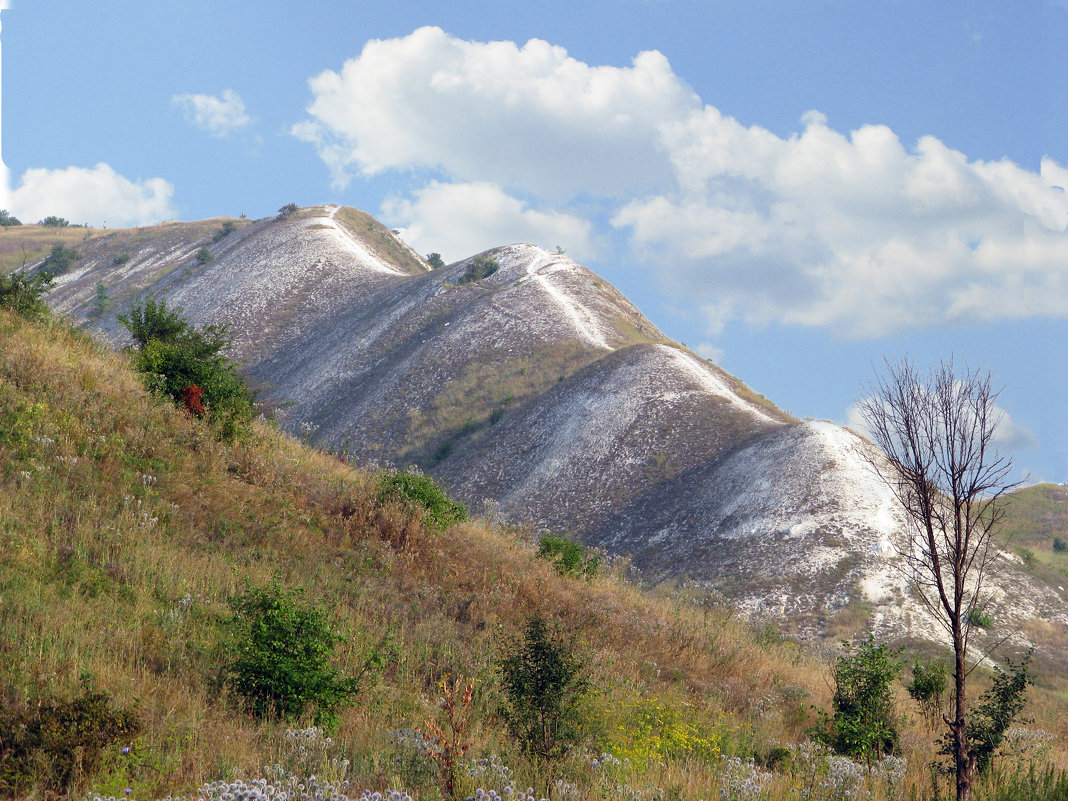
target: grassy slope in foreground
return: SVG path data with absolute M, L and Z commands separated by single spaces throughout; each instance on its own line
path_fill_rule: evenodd
M 349 773 L 357 786 L 403 786 L 420 799 L 438 797 L 432 780 L 405 749 L 390 745 L 391 731 L 417 727 L 436 710 L 437 683 L 446 676 L 476 678 L 468 759 L 500 754 L 517 784 L 546 791 L 547 776 L 523 764 L 496 714 L 502 695 L 494 664 L 502 636 L 519 631 L 529 614 L 540 613 L 574 634 L 591 665 L 592 692 L 584 709 L 590 749 L 634 756 L 621 766 L 595 767 L 580 749 L 554 773 L 579 786 L 583 797 L 618 798 L 622 785 L 689 798 L 713 798 L 737 767 L 718 755 L 769 760 L 778 744 L 803 741 L 811 703 L 827 706 L 826 674 L 815 660 L 794 644 L 752 633 L 724 609 L 685 592 L 657 601 L 605 575 L 590 582 L 558 576 L 512 533 L 467 523 L 435 535 L 399 509 L 376 507 L 374 479 L 264 427 L 250 441 L 223 446 L 198 422 L 145 394 L 123 360 L 58 324 L 43 329 L 0 311 L 0 706 L 12 708 L 48 697 L 71 698 L 86 675 L 124 707 L 135 703 L 145 726 L 126 754 L 108 754 L 101 772 L 75 788 L 144 799 L 191 790 L 204 780 L 263 776 L 261 766 L 293 760 L 283 723 L 255 721 L 239 711 L 220 685 L 230 595 L 278 576 L 330 610 L 339 628 L 352 633 L 336 653 L 339 668 L 355 673 L 367 643 L 391 632 L 394 652 L 375 686 L 341 716 L 333 753 L 350 760 Z M 764 775 L 766 798 L 791 798 L 828 776 L 801 759 L 790 769 Z M 930 736 L 915 722 L 905 728 L 915 781 L 923 783 Z M 461 774 L 462 792 L 506 783 L 498 776 Z M 338 769 L 309 758 L 303 767 L 310 772 Z

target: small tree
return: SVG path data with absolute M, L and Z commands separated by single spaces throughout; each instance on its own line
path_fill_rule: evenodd
M 438 269 L 444 267 L 445 263 L 440 253 L 434 252 L 426 254 L 426 260 L 429 266 L 433 269 Z
M 280 207 L 278 211 L 281 218 L 287 218 L 299 210 L 299 207 L 294 203 L 288 203 Z
M 0 209 L 0 227 L 8 227 L 19 226 L 22 224 L 20 220 L 12 215 L 5 209 Z
M 235 656 L 226 667 L 228 683 L 243 699 L 252 713 L 260 717 L 297 718 L 310 708 L 314 713 L 315 724 L 333 728 L 339 711 L 352 703 L 367 678 L 383 664 L 385 640 L 370 649 L 356 676 L 346 676 L 330 665 L 335 645 L 344 639 L 332 626 L 326 613 L 315 605 L 301 602 L 303 589 L 285 587 L 275 582 L 267 586 L 249 589 L 245 593 L 230 600 L 235 613 L 232 623 L 236 628 Z
M 53 286 L 54 278 L 51 274 L 41 273 L 31 276 L 22 271 L 6 276 L 0 275 L 0 307 L 7 308 L 29 319 L 42 320 L 48 316 L 49 310 L 42 296 Z
M 54 276 L 60 275 L 64 273 L 77 261 L 81 258 L 81 254 L 76 250 L 66 246 L 61 243 L 57 243 L 52 248 L 49 255 L 45 260 L 41 266 L 40 272 Z
M 97 316 L 101 316 L 106 313 L 109 303 L 109 298 L 104 283 L 98 280 L 96 287 L 96 294 L 94 302 L 94 311 Z
M 200 248 L 195 255 L 197 262 L 202 265 L 213 261 L 214 257 L 211 251 L 206 246 Z
M 924 375 L 907 358 L 897 363 L 886 362 L 885 375 L 877 378 L 867 398 L 858 404 L 872 439 L 888 458 L 871 458 L 871 462 L 898 500 L 909 524 L 904 545 L 899 549 L 907 579 L 923 603 L 950 634 L 954 652 L 953 718 L 946 718 L 952 741 L 957 800 L 969 798 L 978 756 L 970 746 L 966 694 L 970 638 L 975 624 L 974 613 L 981 610 L 981 592 L 996 555 L 992 542 L 1004 518 L 1003 497 L 1016 485 L 1008 480 L 1013 462 L 995 452 L 994 437 L 1002 415 L 996 404 L 999 393 L 993 389 L 991 376 L 946 362 Z
M 458 680 L 451 685 L 446 679 L 439 684 L 442 691 L 441 702 L 441 722 L 431 716 L 427 719 L 421 731 L 428 745 L 428 755 L 437 764 L 439 777 L 439 788 L 445 801 L 449 801 L 456 796 L 456 780 L 463 756 L 470 749 L 471 744 L 467 730 L 475 682 L 471 679 L 465 684 Z
M 39 225 L 51 227 L 68 227 L 70 224 L 67 219 L 56 216 L 48 216 L 40 221 Z
M 897 657 L 901 650 L 893 650 L 885 643 L 876 646 L 870 635 L 868 641 L 861 644 L 856 653 L 842 656 L 837 660 L 833 675 L 835 689 L 832 701 L 834 712 L 829 716 L 819 709 L 820 720 L 814 732 L 817 738 L 843 755 L 862 758 L 870 769 L 872 761 L 897 750 L 898 737 L 893 706 L 892 686 L 903 668 Z
M 1024 707 L 1026 689 L 1032 682 L 1029 670 L 1031 651 L 1017 664 L 1008 659 L 1008 672 L 996 667 L 992 685 L 981 697 L 978 704 L 969 717 L 967 734 L 971 754 L 974 759 L 977 772 L 981 774 L 986 773 L 991 766 L 995 755 L 1004 740 L 1005 735 Z M 942 739 L 941 754 L 953 757 L 953 742 L 951 736 Z
M 559 535 L 546 534 L 540 538 L 537 556 L 552 563 L 560 575 L 589 578 L 595 575 L 600 565 L 600 559 L 596 554 L 590 555 L 586 547 Z
M 947 676 L 946 665 L 941 662 L 934 662 L 926 665 L 916 662 L 912 669 L 912 678 L 906 689 L 910 696 L 917 702 L 929 725 L 934 730 L 942 721 L 943 700 L 946 688 Z
M 502 712 L 510 732 L 525 755 L 543 763 L 553 763 L 563 758 L 581 736 L 580 704 L 589 686 L 585 673 L 585 661 L 575 654 L 575 643 L 547 625 L 545 619 L 535 615 L 530 618 L 521 639 L 507 642 L 504 655 L 498 661 L 507 703 Z

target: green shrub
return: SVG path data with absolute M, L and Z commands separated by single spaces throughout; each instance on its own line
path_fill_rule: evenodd
M 181 308 L 168 309 L 165 302 L 148 298 L 132 307 L 128 313 L 118 315 L 117 319 L 132 335 L 138 349 L 134 359 L 134 367 L 145 376 L 146 386 L 169 396 L 176 402 L 183 402 L 183 392 L 191 387 L 199 387 L 198 399 L 206 406 L 208 419 L 222 439 L 229 441 L 248 432 L 253 419 L 252 396 L 235 366 L 223 353 L 228 344 L 225 327 L 212 325 L 197 329 L 190 326 L 181 315 Z
M 535 615 L 529 619 L 522 638 L 505 642 L 502 657 L 497 661 L 507 703 L 501 711 L 510 733 L 526 756 L 549 763 L 562 759 L 579 740 L 582 733 L 581 701 L 589 688 L 584 660 L 575 654 L 574 642 L 549 626 L 543 618 Z
M 48 216 L 40 221 L 39 225 L 51 227 L 68 227 L 70 224 L 68 220 L 57 216 Z
M 469 264 L 464 274 L 457 282 L 459 284 L 464 284 L 484 279 L 496 272 L 499 268 L 499 264 L 493 257 L 482 254 L 475 257 Z
M 399 471 L 383 475 L 376 500 L 380 504 L 388 502 L 397 502 L 419 508 L 425 511 L 426 519 L 435 529 L 444 530 L 450 526 L 468 519 L 466 508 L 461 504 L 451 499 L 434 481 L 431 477 L 416 472 Z
M 218 242 L 237 230 L 236 223 L 230 220 L 226 220 L 222 225 L 220 229 L 216 231 L 213 237 L 213 242 Z
M 96 295 L 94 301 L 94 311 L 97 316 L 101 316 L 106 313 L 109 305 L 109 298 L 105 286 L 102 281 L 98 281 L 96 287 Z
M 66 246 L 61 243 L 56 243 L 52 248 L 49 255 L 45 260 L 41 266 L 40 272 L 54 276 L 60 275 L 64 273 L 77 261 L 81 258 L 81 254 L 76 250 Z
M 445 263 L 440 253 L 432 252 L 426 255 L 426 263 L 433 269 L 439 269 L 445 266 Z
M 1055 537 L 1052 544 L 1053 550 L 1061 553 L 1068 552 L 1068 543 L 1063 539 L 1059 537 Z
M 213 261 L 214 257 L 210 250 L 206 246 L 200 248 L 195 255 L 197 262 L 202 265 Z
M 990 628 L 994 622 L 993 616 L 988 612 L 982 609 L 974 608 L 967 614 L 967 621 L 970 625 L 982 628 Z
M 0 227 L 8 227 L 19 226 L 22 224 L 20 220 L 12 215 L 5 209 L 0 209 Z
M 380 642 L 370 649 L 357 676 L 346 676 L 330 665 L 335 646 L 345 638 L 333 628 L 327 614 L 315 605 L 301 602 L 303 589 L 285 587 L 276 582 L 264 587 L 250 589 L 229 601 L 235 612 L 231 622 L 236 629 L 235 656 L 226 666 L 227 683 L 244 701 L 248 709 L 258 717 L 297 718 L 309 709 L 313 711 L 315 724 L 330 728 L 336 725 L 339 711 L 352 704 L 366 678 L 382 665 L 385 642 Z
M 117 254 L 113 257 L 113 265 L 120 266 L 129 262 L 131 258 L 131 254 L 127 251 L 124 251 Z
M 912 679 L 906 687 L 907 692 L 919 705 L 930 726 L 933 728 L 941 722 L 942 704 L 947 682 L 947 670 L 945 664 L 941 662 L 935 662 L 926 665 L 916 662 L 912 669 Z
M 35 786 L 49 794 L 72 792 L 95 775 L 105 754 L 119 743 L 130 742 L 140 731 L 142 720 L 134 708 L 116 708 L 107 693 L 95 691 L 86 680 L 80 695 L 69 701 L 47 698 L 34 708 L 10 708 L 0 711 L 0 795 L 11 798 L 25 798 Z
M 814 737 L 842 755 L 862 758 L 868 764 L 896 751 L 899 738 L 893 708 L 892 685 L 903 667 L 897 658 L 901 650 L 893 650 L 885 643 L 875 646 L 873 637 L 869 636 L 868 642 L 862 643 L 856 653 L 839 657 L 833 673 L 835 689 L 832 700 L 833 716 L 817 709 L 819 721 L 812 731 Z
M 970 711 L 966 726 L 970 755 L 975 761 L 977 772 L 985 774 L 991 766 L 995 755 L 1004 740 L 1006 733 L 1024 707 L 1027 687 L 1032 683 L 1029 668 L 1032 653 L 1028 652 L 1018 664 L 1008 660 L 1008 672 L 996 667 L 992 685 L 981 697 L 977 705 Z M 952 759 L 952 740 L 947 734 L 941 740 L 941 754 Z
M 561 575 L 577 577 L 591 577 L 596 574 L 600 564 L 599 556 L 589 554 L 585 546 L 558 535 L 546 534 L 540 538 L 537 556 L 550 562 Z
M 0 275 L 0 307 L 8 308 L 25 317 L 36 320 L 44 320 L 49 314 L 49 309 L 42 296 L 53 286 L 54 278 L 51 274 L 41 273 L 31 276 L 21 272 L 6 276 Z
M 294 203 L 288 203 L 280 207 L 278 211 L 281 218 L 286 218 L 298 211 L 299 207 Z

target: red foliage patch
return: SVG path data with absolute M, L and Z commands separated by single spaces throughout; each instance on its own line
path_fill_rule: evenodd
M 181 390 L 179 397 L 180 402 L 183 404 L 189 413 L 197 417 L 202 417 L 205 412 L 204 406 L 202 400 L 204 390 L 200 387 L 196 385 L 190 385 Z

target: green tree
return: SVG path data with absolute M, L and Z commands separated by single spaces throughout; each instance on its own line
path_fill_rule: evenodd
M 0 227 L 8 227 L 19 226 L 22 224 L 20 220 L 12 215 L 5 209 L 0 209 Z
M 835 689 L 832 700 L 833 716 L 819 709 L 820 720 L 813 732 L 816 737 L 842 755 L 862 758 L 870 769 L 872 761 L 897 750 L 898 736 L 893 706 L 892 684 L 900 674 L 903 666 L 897 658 L 901 650 L 893 650 L 885 643 L 876 646 L 870 634 L 868 640 L 861 644 L 855 653 L 843 655 L 836 662 L 833 674 Z
M 97 316 L 101 316 L 106 313 L 109 303 L 109 298 L 104 283 L 98 280 L 96 287 L 96 294 L 94 302 L 94 310 Z
M 1029 666 L 1032 653 L 1028 652 L 1018 664 L 1008 659 L 1008 671 L 996 668 L 991 687 L 982 695 L 977 706 L 972 711 L 968 720 L 967 734 L 970 754 L 975 762 L 975 768 L 980 775 L 986 773 L 992 765 L 993 759 L 1004 740 L 1005 735 L 1024 707 L 1027 687 L 1032 683 Z M 953 758 L 953 741 L 949 735 L 942 738 L 941 754 Z
M 206 246 L 200 248 L 194 256 L 199 264 L 205 264 L 213 261 L 214 257 L 211 251 Z
M 912 679 L 906 687 L 907 692 L 919 705 L 932 730 L 942 722 L 943 702 L 947 681 L 947 672 L 945 664 L 941 662 L 936 662 L 926 665 L 916 662 L 912 669 Z
M 280 207 L 278 211 L 281 218 L 286 218 L 297 212 L 300 208 L 294 203 L 288 203 Z
M 315 724 L 334 728 L 339 711 L 352 703 L 367 679 L 383 665 L 386 643 L 385 638 L 369 649 L 357 675 L 347 676 L 330 665 L 335 646 L 345 638 L 333 627 L 327 614 L 319 607 L 301 601 L 303 589 L 285 587 L 276 581 L 264 587 L 251 588 L 230 601 L 235 613 L 231 621 L 237 632 L 233 658 L 226 667 L 229 686 L 242 697 L 251 712 L 258 717 L 298 718 L 308 710 L 313 711 Z
M 499 268 L 499 263 L 491 256 L 481 254 L 473 258 L 468 265 L 464 274 L 457 282 L 459 284 L 465 284 L 481 280 L 495 273 Z
M 118 315 L 117 319 L 133 336 L 137 349 L 133 365 L 142 373 L 149 388 L 167 395 L 177 402 L 182 400 L 183 391 L 191 387 L 199 388 L 198 396 L 207 407 L 208 418 L 222 439 L 229 440 L 248 432 L 253 418 L 252 396 L 235 366 L 223 353 L 229 344 L 225 327 L 212 325 L 201 328 L 191 327 L 182 317 L 180 308 L 168 309 L 164 300 L 148 298 L 132 307 L 128 313 Z
M 56 216 L 48 216 L 40 221 L 39 225 L 51 227 L 68 227 L 70 224 L 67 219 Z
M 31 276 L 22 271 L 5 276 L 0 275 L 0 307 L 7 308 L 29 319 L 42 320 L 48 317 L 49 310 L 42 296 L 53 286 L 54 278 L 51 274 L 39 273 Z
M 77 261 L 81 258 L 81 254 L 76 250 L 58 242 L 52 248 L 49 255 L 41 265 L 40 272 L 56 276 L 64 273 Z
M 563 758 L 580 739 L 582 724 L 580 704 L 589 687 L 584 660 L 575 654 L 575 642 L 549 626 L 542 617 L 535 615 L 529 619 L 522 638 L 506 641 L 503 656 L 497 661 L 507 702 L 502 712 L 509 731 L 525 755 L 543 763 L 554 763 Z
M 426 260 L 429 266 L 433 269 L 438 269 L 445 266 L 445 263 L 440 253 L 434 252 L 426 254 Z

